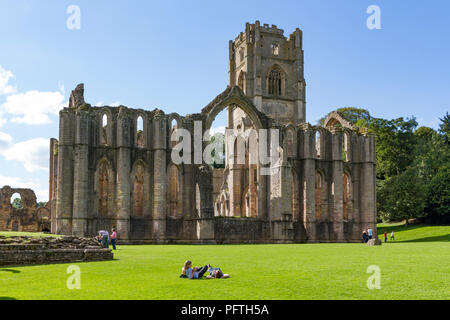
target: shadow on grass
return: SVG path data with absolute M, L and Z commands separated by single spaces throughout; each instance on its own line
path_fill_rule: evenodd
M 18 300 L 16 298 L 12 297 L 4 297 L 0 296 L 0 300 Z
M 11 269 L 0 269 L 0 271 L 9 272 L 15 273 L 19 273 L 22 271 Z
M 380 239 L 383 239 L 384 232 L 388 233 L 387 234 L 389 240 L 390 234 L 394 230 L 394 234 L 398 232 L 410 231 L 412 230 L 419 229 L 427 227 L 439 227 L 439 225 L 417 224 L 409 224 L 407 227 L 404 223 L 403 225 L 387 226 L 381 226 L 377 228 L 377 231 Z M 444 234 L 442 235 L 432 236 L 413 239 L 407 240 L 401 240 L 389 241 L 387 242 L 395 243 L 418 242 L 437 242 L 450 241 L 450 234 Z
M 427 237 L 421 238 L 408 240 L 400 241 L 399 242 L 439 242 L 449 242 L 450 240 L 450 234 L 448 234 L 446 235 L 437 236 Z

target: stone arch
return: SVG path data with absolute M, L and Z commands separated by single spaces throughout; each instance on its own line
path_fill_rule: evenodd
M 331 128 L 338 128 L 342 127 L 343 128 L 347 128 L 351 130 L 355 129 L 351 122 L 346 119 L 337 112 L 333 111 L 328 115 L 324 121 L 324 127 Z
M 150 194 L 149 189 L 149 178 L 148 167 L 142 159 L 138 159 L 134 164 L 132 170 L 132 180 L 132 215 L 135 217 L 141 217 L 146 216 L 150 212 L 149 197 Z
M 231 87 L 227 87 L 227 89 L 215 98 L 212 102 L 202 109 L 202 114 L 205 118 L 203 131 L 209 130 L 215 118 L 222 110 L 231 105 L 235 105 L 244 111 L 249 117 L 252 122 L 256 130 L 263 129 L 267 129 L 267 120 L 266 116 L 259 111 L 257 109 L 251 101 L 247 98 L 242 90 L 239 86 L 235 86 Z
M 138 148 L 144 148 L 148 147 L 147 144 L 148 139 L 147 134 L 148 136 L 148 117 L 146 113 L 139 109 L 134 115 L 134 126 L 135 130 L 134 139 L 134 145 Z M 142 122 L 142 129 L 140 126 L 140 122 Z
M 325 142 L 324 144 L 325 138 L 324 140 L 326 130 L 322 127 L 318 126 L 315 127 L 315 141 L 316 157 L 319 159 L 324 158 L 325 154 Z
M 343 219 L 344 221 L 349 220 L 351 219 L 352 207 L 352 189 L 351 176 L 350 174 L 346 169 L 343 173 L 342 181 L 343 185 L 342 193 L 343 199 Z
M 167 191 L 167 203 L 168 207 L 167 211 L 169 216 L 174 217 L 182 217 L 183 201 L 183 180 L 182 169 L 178 166 L 173 163 L 170 163 L 167 169 L 168 186 Z
M 9 200 L 9 202 L 12 207 L 16 209 L 20 209 L 24 207 L 24 203 L 22 194 L 19 192 L 15 190 L 12 191 L 14 192 L 10 195 Z M 20 199 L 20 201 L 15 203 L 15 199 Z M 19 205 L 20 203 L 20 206 L 18 207 L 14 207 L 15 205 Z M 15 197 L 16 196 L 18 197 Z
M 242 193 L 241 204 L 241 216 L 249 217 L 251 216 L 250 205 L 250 200 L 249 185 L 247 184 L 244 188 Z
M 97 198 L 97 208 L 98 216 L 103 217 L 111 216 L 115 211 L 115 188 L 116 184 L 115 177 L 116 176 L 111 161 L 105 157 L 104 157 L 98 161 L 95 176 L 95 191 Z

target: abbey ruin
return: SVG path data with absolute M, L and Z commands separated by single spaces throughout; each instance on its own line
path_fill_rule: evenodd
M 78 85 L 71 95 L 68 107 L 60 111 L 59 140 L 52 139 L 50 155 L 50 199 L 52 215 L 52 232 L 83 237 L 95 235 L 98 230 L 116 227 L 121 243 L 248 243 L 345 242 L 360 242 L 363 228 L 372 228 L 376 234 L 375 158 L 375 137 L 359 129 L 336 113 L 331 113 L 322 126 L 312 126 L 304 119 L 306 107 L 302 31 L 297 28 L 288 38 L 277 26 L 261 25 L 257 20 L 255 24 L 246 24 L 245 30 L 229 43 L 229 83 L 226 89 L 198 113 L 183 116 L 173 113 L 167 114 L 157 109 L 150 111 L 125 107 L 92 106 L 84 101 L 84 85 Z M 227 110 L 227 128 L 238 132 L 234 137 L 225 136 L 225 140 L 234 139 L 234 148 L 225 147 L 225 168 L 217 168 L 195 158 L 194 152 L 182 155 L 192 161 L 179 164 L 173 161 L 172 154 L 177 142 L 171 139 L 174 130 L 184 128 L 194 137 L 197 123 L 201 124 L 202 134 L 210 129 L 215 116 L 223 110 Z M 265 129 L 278 139 L 279 148 L 266 148 L 278 161 L 267 163 L 253 160 L 264 157 L 251 146 L 265 143 L 260 136 L 252 137 L 244 134 L 249 128 L 258 133 Z M 243 162 L 235 161 L 241 148 Z M 204 149 L 209 143 L 202 141 L 199 146 Z M 200 142 L 192 140 L 190 144 L 194 147 Z

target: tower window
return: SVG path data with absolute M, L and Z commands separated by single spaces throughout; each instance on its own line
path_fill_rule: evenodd
M 274 43 L 271 45 L 272 55 L 278 56 L 279 54 L 279 45 L 275 43 Z
M 241 63 L 244 59 L 244 50 L 242 47 L 239 52 L 240 60 Z
M 279 70 L 273 69 L 269 74 L 269 80 L 268 78 L 269 85 L 268 87 L 269 95 L 273 95 L 277 96 L 281 95 L 281 85 L 282 83 L 281 78 L 281 74 Z

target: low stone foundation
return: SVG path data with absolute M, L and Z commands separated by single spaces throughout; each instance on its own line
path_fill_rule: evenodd
M 8 238 L 0 236 L 0 266 L 45 264 L 78 262 L 112 260 L 114 255 L 110 249 L 103 248 L 96 240 L 88 238 L 81 238 L 70 236 L 65 236 L 60 238 L 50 237 L 37 238 L 29 237 L 14 237 Z

